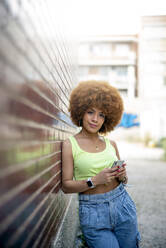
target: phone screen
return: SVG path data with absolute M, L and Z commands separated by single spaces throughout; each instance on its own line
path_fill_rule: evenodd
M 118 166 L 122 167 L 122 166 L 124 162 L 124 160 L 117 160 L 116 162 L 115 160 L 112 166 L 112 168 L 116 166 Z

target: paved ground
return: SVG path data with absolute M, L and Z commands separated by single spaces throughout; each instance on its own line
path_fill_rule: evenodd
M 141 248 L 166 248 L 166 162 L 162 162 L 160 158 L 163 152 L 161 149 L 155 148 L 146 148 L 139 144 L 132 144 L 121 141 L 117 142 L 120 152 L 122 158 L 127 159 L 127 168 L 129 179 L 129 183 L 132 186 L 127 188 L 128 192 L 132 195 L 137 207 L 139 227 L 140 231 L 142 237 Z

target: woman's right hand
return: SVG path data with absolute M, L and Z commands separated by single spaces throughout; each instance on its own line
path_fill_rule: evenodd
M 106 168 L 101 171 L 101 172 L 96 175 L 97 176 L 92 177 L 92 180 L 95 186 L 102 184 L 106 184 L 111 182 L 112 180 L 116 178 L 117 172 L 118 167 L 117 166 L 113 168 Z

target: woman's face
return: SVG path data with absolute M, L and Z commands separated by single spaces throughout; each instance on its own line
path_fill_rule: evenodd
M 105 120 L 105 117 L 103 113 L 100 109 L 93 107 L 92 107 L 88 109 L 87 110 L 84 115 L 83 118 L 83 128 L 87 129 L 85 130 L 91 133 L 97 133 L 100 129 L 102 126 Z

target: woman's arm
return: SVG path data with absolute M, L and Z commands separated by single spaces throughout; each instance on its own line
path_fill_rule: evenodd
M 69 140 L 67 140 L 63 142 L 62 147 L 62 189 L 64 192 L 65 193 L 75 193 L 87 191 L 89 188 L 87 184 L 87 180 L 73 180 L 74 163 L 73 161 L 72 148 L 71 144 Z M 109 183 L 110 181 L 116 177 L 117 173 L 116 169 L 112 168 L 107 168 L 103 170 L 100 173 L 95 176 L 91 178 L 94 185 L 97 186 L 97 185 Z
M 125 166 L 125 163 L 123 167 L 118 170 L 118 174 L 117 174 L 116 178 L 119 182 L 123 182 L 123 183 L 127 184 L 128 180 L 127 174 Z M 117 145 L 116 144 L 114 141 L 110 141 L 114 148 L 115 148 L 116 154 L 118 159 L 120 160 L 120 156 Z
M 82 192 L 88 190 L 88 186 L 86 182 L 86 180 L 81 180 L 77 181 L 73 180 L 73 172 L 74 168 L 73 161 L 72 148 L 71 144 L 69 140 L 65 140 L 62 145 L 62 189 L 64 192 L 65 193 L 73 193 Z

